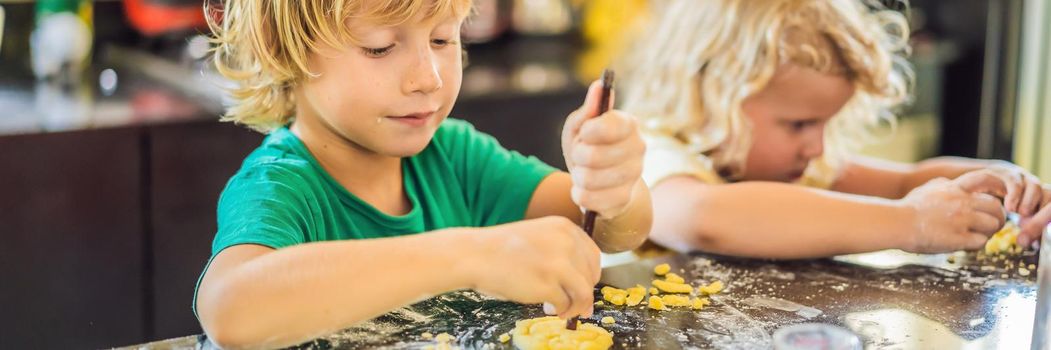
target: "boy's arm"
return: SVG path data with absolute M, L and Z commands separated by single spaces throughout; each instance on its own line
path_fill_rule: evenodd
M 629 250 L 639 246 L 646 240 L 652 224 L 653 217 L 649 190 L 642 181 L 638 181 L 635 185 L 630 203 L 625 211 L 613 218 L 597 217 L 593 238 L 602 251 L 609 253 Z M 581 223 L 583 219 L 583 213 L 578 205 L 574 203 L 571 197 L 572 180 L 570 174 L 563 172 L 556 172 L 545 178 L 538 186 L 529 204 L 526 214 L 527 219 L 549 216 L 560 216 L 565 217 L 574 222 Z
M 561 318 L 579 315 L 590 317 L 593 304 L 592 287 L 600 277 L 599 251 L 575 224 L 562 218 L 545 218 L 483 228 L 458 228 L 392 238 L 307 243 L 276 250 L 263 246 L 246 244 L 231 246 L 214 257 L 201 282 L 196 302 L 201 324 L 211 340 L 224 348 L 273 348 L 289 346 L 331 333 L 398 308 L 448 291 L 470 288 L 485 294 L 524 303 L 551 303 Z
M 456 247 L 435 248 L 434 236 L 427 237 L 324 242 L 299 245 L 277 250 L 263 246 L 246 244 L 229 247 L 214 257 L 201 282 L 196 303 L 202 326 L 211 340 L 224 348 L 271 348 L 284 347 L 325 335 L 415 301 L 467 286 Z
M 1004 221 L 997 199 L 984 194 L 971 194 L 950 181 L 934 181 L 903 200 L 894 200 L 813 189 L 795 185 L 767 182 L 749 182 L 720 185 L 710 185 L 689 177 L 675 177 L 664 180 L 653 189 L 655 224 L 651 237 L 655 242 L 679 251 L 702 250 L 727 255 L 772 258 L 811 258 L 895 248 L 917 252 L 935 252 L 977 248 L 984 244 L 987 235 L 995 233 Z

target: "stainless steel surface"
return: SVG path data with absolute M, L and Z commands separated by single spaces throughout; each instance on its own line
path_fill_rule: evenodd
M 778 328 L 799 323 L 816 322 L 841 326 L 859 335 L 867 349 L 1019 349 L 1029 345 L 1036 299 L 1035 275 L 1019 272 L 1019 267 L 1037 263 L 1034 252 L 1011 258 L 978 260 L 974 254 L 918 255 L 890 251 L 831 259 L 781 262 L 739 259 L 706 255 L 680 255 L 631 263 L 604 269 L 602 283 L 618 286 L 651 285 L 653 266 L 666 262 L 695 285 L 721 279 L 727 287 L 723 293 L 711 297 L 713 304 L 699 311 L 684 309 L 656 311 L 643 307 L 597 307 L 594 316 L 585 322 L 597 323 L 604 316 L 613 316 L 618 322 L 604 327 L 614 333 L 615 349 L 689 349 L 698 348 L 739 349 L 772 348 L 772 333 Z M 453 334 L 461 348 L 511 348 L 498 342 L 497 336 L 512 329 L 516 320 L 542 316 L 541 307 L 493 300 L 471 292 L 457 292 L 440 296 L 390 313 L 356 327 L 300 346 L 319 349 L 418 348 L 435 343 L 419 336 L 424 332 Z M 213 346 L 205 341 L 191 346 L 207 348 Z M 166 348 L 163 341 L 147 348 Z

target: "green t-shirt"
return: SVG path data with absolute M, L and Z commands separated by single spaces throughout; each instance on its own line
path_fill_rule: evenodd
M 256 244 L 277 248 L 310 242 L 399 236 L 452 227 L 474 227 L 495 225 L 523 219 L 529 200 L 540 181 L 555 169 L 534 158 L 504 149 L 493 137 L 477 131 L 466 121 L 449 119 L 440 126 L 430 144 L 419 154 L 402 160 L 404 188 L 413 208 L 405 216 L 391 216 L 383 213 L 346 190 L 325 171 L 300 140 L 286 128 L 277 129 L 245 160 L 241 169 L 230 180 L 220 198 L 218 206 L 218 230 L 212 248 L 213 256 L 228 247 L 240 244 Z
M 327 173 L 299 139 L 286 128 L 275 130 L 245 160 L 240 170 L 230 179 L 219 200 L 217 213 L 218 231 L 212 245 L 212 257 L 231 245 L 258 244 L 276 249 L 310 242 L 399 236 L 453 227 L 472 227 L 491 226 L 523 219 L 528 203 L 541 180 L 556 170 L 537 159 L 504 149 L 493 137 L 477 131 L 464 120 L 448 119 L 439 128 L 428 146 L 421 153 L 401 160 L 405 192 L 412 205 L 411 211 L 403 216 L 391 216 L 383 213 L 346 190 Z

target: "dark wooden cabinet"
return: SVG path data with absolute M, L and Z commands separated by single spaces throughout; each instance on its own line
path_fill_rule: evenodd
M 151 254 L 153 306 L 151 318 L 154 326 L 153 339 L 163 339 L 201 333 L 198 322 L 192 313 L 191 304 L 196 282 L 210 255 L 211 242 L 216 231 L 216 205 L 220 194 L 228 179 L 237 171 L 242 161 L 263 139 L 263 135 L 229 123 L 202 122 L 158 127 L 151 130 L 150 155 L 150 190 Z
M 147 334 L 141 319 L 148 305 L 144 293 L 143 209 L 141 131 L 137 129 L 122 129 L 1 137 L 0 143 L 0 251 L 0 347 L 6 349 L 98 348 L 141 341 Z

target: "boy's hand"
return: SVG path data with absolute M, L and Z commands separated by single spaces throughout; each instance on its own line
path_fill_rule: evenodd
M 919 253 L 937 253 L 963 249 L 972 250 L 981 248 L 990 236 L 1002 228 L 1006 219 L 1006 214 L 999 199 L 991 194 L 997 190 L 998 179 L 986 177 L 962 176 L 952 181 L 943 178 L 935 179 L 913 190 L 900 201 L 914 212 L 916 231 L 913 241 L 906 250 Z
M 552 216 L 491 227 L 483 230 L 497 230 L 501 232 L 476 232 L 467 239 L 468 244 L 477 244 L 469 253 L 469 272 L 472 288 L 484 294 L 521 303 L 548 303 L 554 306 L 554 313 L 563 318 L 575 316 L 590 317 L 593 311 L 593 288 L 598 283 L 601 273 L 599 248 L 577 225 L 564 217 Z
M 601 82 L 597 81 L 591 84 L 584 104 L 567 118 L 562 135 L 562 146 L 567 167 L 573 179 L 572 196 L 573 201 L 582 208 L 594 211 L 604 218 L 613 218 L 625 211 L 631 202 L 634 187 L 641 178 L 643 159 L 645 152 L 645 144 L 641 137 L 635 117 L 620 111 L 610 110 L 598 117 L 601 89 Z M 609 103 L 613 105 L 612 95 Z

